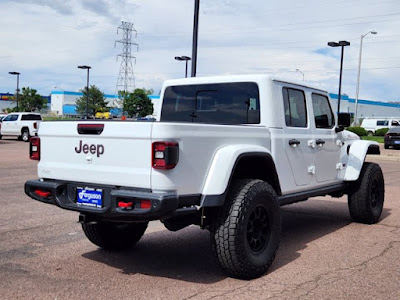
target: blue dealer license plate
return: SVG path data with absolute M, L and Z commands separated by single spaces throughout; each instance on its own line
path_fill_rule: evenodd
M 396 144 L 400 144 L 400 141 L 398 140 L 393 142 Z
M 77 190 L 77 204 L 80 205 L 93 207 L 97 208 L 101 208 L 102 206 L 102 189 L 97 189 L 91 188 L 85 187 L 87 188 L 82 188 L 78 187 Z

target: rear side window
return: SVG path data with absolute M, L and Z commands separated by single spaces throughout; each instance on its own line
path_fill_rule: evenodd
M 378 120 L 377 122 L 377 126 L 389 126 L 389 121 L 387 120 Z
M 40 115 L 34 114 L 26 114 L 21 116 L 21 120 L 29 121 L 34 120 L 42 120 Z
M 238 83 L 204 84 L 198 85 L 171 86 L 165 90 L 161 115 L 161 121 L 168 122 L 187 122 L 236 125 L 243 124 L 256 124 L 260 123 L 260 115 L 259 92 L 257 84 L 252 82 L 240 82 Z
M 330 106 L 328 96 L 313 93 L 312 96 L 312 101 L 316 128 L 333 128 L 334 126 L 334 117 Z
M 283 96 L 285 115 L 285 122 L 288 127 L 307 127 L 307 112 L 304 92 L 298 89 L 288 88 L 284 87 L 283 90 Z

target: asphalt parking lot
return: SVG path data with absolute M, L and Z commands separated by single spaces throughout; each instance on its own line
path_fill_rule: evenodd
M 400 299 L 400 150 L 382 150 L 382 157 L 369 157 L 368 159 L 379 163 L 384 171 L 386 193 L 383 217 L 377 225 L 367 225 L 352 223 L 347 207 L 347 198 L 319 197 L 283 208 L 283 229 L 281 243 L 277 256 L 267 275 L 251 281 L 243 281 L 226 277 L 218 268 L 211 254 L 208 232 L 193 226 L 177 232 L 169 232 L 158 222 L 152 222 L 142 239 L 133 250 L 113 253 L 101 250 L 87 240 L 77 223 L 78 213 L 67 211 L 31 200 L 22 192 L 25 180 L 36 178 L 36 162 L 28 159 L 28 144 L 12 139 L 1 139 L 0 147 L 0 299 L 258 299 Z

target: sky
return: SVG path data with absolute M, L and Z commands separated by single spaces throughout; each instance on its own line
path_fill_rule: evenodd
M 342 92 L 350 97 L 355 98 L 361 36 L 365 35 L 363 40 L 359 99 L 400 102 L 400 0 L 306 0 L 302 1 L 292 0 L 200 0 L 197 76 L 265 73 L 298 80 L 304 79 L 333 93 L 338 92 L 341 49 L 327 46 L 328 42 L 346 40 L 352 44 L 344 49 Z M 77 69 L 78 65 L 91 65 L 90 82 L 106 94 L 115 94 L 121 59 L 116 56 L 122 53 L 122 45 L 114 42 L 123 38 L 121 29 L 116 32 L 122 21 L 133 23 L 138 36 L 132 41 L 138 44 L 138 52 L 134 46 L 131 53 L 137 58 L 133 66 L 136 87 L 150 89 L 158 93 L 164 80 L 184 77 L 186 63 L 174 60 L 175 56 L 192 55 L 194 0 L 0 0 L 0 92 L 14 93 L 16 88 L 16 77 L 7 73 L 13 71 L 20 72 L 20 87 L 34 88 L 42 95 L 48 95 L 53 91 L 80 91 L 86 84 L 86 70 Z M 375 35 L 367 32 L 376 31 Z

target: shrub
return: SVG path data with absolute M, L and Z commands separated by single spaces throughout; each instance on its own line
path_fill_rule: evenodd
M 380 129 L 379 129 L 375 131 L 374 136 L 383 136 L 388 132 L 389 128 L 382 128 Z
M 368 134 L 368 133 L 364 128 L 360 127 L 349 127 L 347 128 L 346 129 L 346 130 L 350 131 L 358 135 L 359 136 L 367 136 Z

